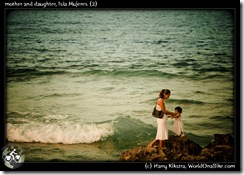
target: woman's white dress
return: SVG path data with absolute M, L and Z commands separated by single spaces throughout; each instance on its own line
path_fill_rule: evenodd
M 183 123 L 181 119 L 181 117 L 177 117 L 179 118 L 175 118 L 175 120 L 172 126 L 172 131 L 179 136 L 183 133 L 184 133 L 183 128 Z
M 167 123 L 168 117 L 165 113 L 163 118 L 157 118 L 157 130 L 156 139 L 159 140 L 167 140 L 168 138 L 168 130 Z M 161 110 L 161 107 L 157 104 L 156 108 L 157 110 Z

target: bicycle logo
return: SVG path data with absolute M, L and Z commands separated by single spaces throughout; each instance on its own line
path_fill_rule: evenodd
M 25 156 L 24 157 L 23 151 L 20 147 L 14 146 L 8 146 L 6 147 L 5 147 L 3 152 L 2 154 L 2 158 L 4 163 L 8 168 L 15 169 L 21 166 L 24 162 Z
M 5 156 L 5 161 L 10 162 L 13 160 L 17 163 L 20 163 L 21 161 L 21 156 L 17 154 L 19 153 L 14 152 L 17 150 L 15 149 L 9 153 L 10 154 Z

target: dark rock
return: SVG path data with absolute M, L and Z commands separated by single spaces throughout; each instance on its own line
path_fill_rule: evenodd
M 201 153 L 202 147 L 199 145 L 190 140 L 187 136 L 182 137 L 174 136 L 170 136 L 169 139 L 164 142 L 164 144 L 166 148 L 164 151 L 166 155 L 168 160 L 170 161 L 174 161 L 181 160 L 181 158 L 187 155 L 197 155 Z M 186 155 L 182 155 L 183 152 Z
M 182 153 L 182 152 L 186 152 L 191 155 L 197 155 L 201 152 L 202 148 L 201 146 L 192 141 L 186 136 L 182 137 L 174 136 L 170 136 L 168 141 L 167 139 L 164 144 L 166 148 L 169 149 L 174 150 L 174 151 Z
M 233 142 L 233 137 L 229 134 L 214 134 L 215 140 L 214 144 L 217 145 L 232 145 L 233 147 L 234 140 Z
M 233 137 L 229 134 L 223 134 L 225 135 L 218 134 L 214 134 L 215 141 L 210 143 L 204 148 L 192 141 L 187 136 L 181 137 L 174 136 L 170 136 L 169 139 L 164 142 L 164 148 L 160 150 L 157 146 L 151 147 L 145 147 L 141 146 L 130 150 L 123 151 L 120 156 L 119 161 L 128 161 L 132 162 L 137 161 L 144 161 L 148 162 L 152 161 L 174 162 L 178 161 L 185 162 L 223 162 L 232 161 L 234 160 Z
M 233 161 L 234 159 L 234 151 L 233 146 L 225 145 L 215 145 L 210 148 L 205 148 L 202 150 L 200 155 L 204 156 L 206 159 L 207 160 L 216 161 L 220 162 L 221 161 Z
M 130 150 L 124 151 L 123 151 L 119 160 L 120 161 L 133 161 L 131 162 L 138 161 L 165 161 L 167 160 L 163 151 L 158 149 L 155 147 L 149 148 L 151 147 L 144 147 L 140 146 Z

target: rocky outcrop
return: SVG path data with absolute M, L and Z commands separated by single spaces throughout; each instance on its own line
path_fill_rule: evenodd
M 206 161 L 212 161 L 221 162 L 234 161 L 234 148 L 233 150 L 234 141 L 233 137 L 229 134 L 214 134 L 215 140 L 214 142 L 209 144 L 204 148 L 202 150 L 200 155 L 204 157 Z
M 230 134 L 214 134 L 215 141 L 209 144 L 203 148 L 199 145 L 191 140 L 186 136 L 182 137 L 170 136 L 169 139 L 164 142 L 164 148 L 160 150 L 157 146 L 151 147 L 145 147 L 141 146 L 136 148 L 124 151 L 121 154 L 119 161 L 123 161 L 136 162 L 134 161 L 153 162 L 159 161 L 168 162 L 193 162 L 191 161 L 198 162 L 221 162 L 234 161 L 233 138 Z
M 120 161 L 167 161 L 167 158 L 163 150 L 158 149 L 155 147 L 153 147 L 149 148 L 140 146 L 130 150 L 124 151 L 123 151 L 121 156 L 119 160 Z

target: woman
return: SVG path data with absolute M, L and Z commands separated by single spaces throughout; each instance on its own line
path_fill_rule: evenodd
M 176 113 L 172 112 L 166 110 L 165 101 L 166 100 L 170 97 L 171 93 L 169 89 L 163 89 L 160 93 L 159 97 L 157 101 L 157 107 L 156 105 L 157 110 L 162 110 L 164 114 L 163 118 L 157 118 L 157 131 L 156 138 L 147 146 L 149 147 L 153 147 L 156 142 L 159 141 L 159 148 L 163 148 L 163 141 L 168 139 L 168 129 L 167 124 L 168 116 L 166 115 L 170 115 L 174 116 L 175 114 Z

